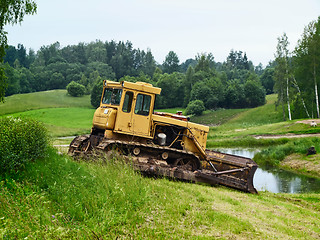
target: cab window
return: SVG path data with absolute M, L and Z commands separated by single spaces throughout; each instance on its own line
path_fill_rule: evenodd
M 137 97 L 135 108 L 135 114 L 143 115 L 145 116 L 149 115 L 150 105 L 151 101 L 151 97 L 150 95 L 138 94 Z
M 130 113 L 131 111 L 132 102 L 133 98 L 133 92 L 127 91 L 125 95 L 124 101 L 122 109 L 123 112 Z
M 122 89 L 120 89 L 106 88 L 104 92 L 104 93 L 102 101 L 103 104 L 119 105 L 120 103 L 122 91 Z

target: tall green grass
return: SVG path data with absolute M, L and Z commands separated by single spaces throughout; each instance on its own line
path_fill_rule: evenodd
M 55 150 L 50 150 L 47 157 L 27 164 L 25 172 L 21 173 L 13 178 L 0 178 L 0 239 L 150 239 L 269 239 L 277 236 L 282 239 L 317 239 L 320 235 L 318 220 L 320 216 L 320 201 L 319 194 L 274 194 L 262 192 L 258 195 L 247 194 L 230 189 L 200 185 L 163 179 L 144 178 L 120 161 L 103 157 L 92 162 L 76 162 L 65 156 L 56 154 Z
M 19 176 L 17 180 L 5 179 L 1 182 L 2 187 L 0 196 L 9 196 L 9 198 L 0 198 L 1 207 L 0 214 L 0 237 L 9 239 L 29 237 L 33 239 L 46 238 L 90 238 L 103 235 L 110 237 L 120 235 L 125 231 L 134 231 L 133 227 L 143 222 L 143 216 L 148 213 L 148 209 L 144 209 L 144 205 L 148 199 L 148 193 L 150 189 L 143 179 L 127 165 L 114 159 L 110 159 L 106 162 L 104 157 L 92 164 L 74 162 L 68 158 L 57 155 L 55 151 L 51 150 L 48 157 L 39 160 L 35 163 L 28 164 L 26 172 Z

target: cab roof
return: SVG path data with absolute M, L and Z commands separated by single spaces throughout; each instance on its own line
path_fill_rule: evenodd
M 161 93 L 161 88 L 155 87 L 152 86 L 152 84 L 143 82 L 138 82 L 134 83 L 125 81 L 117 82 L 106 80 L 104 80 L 104 86 L 107 87 L 116 88 L 120 88 L 134 90 L 148 93 L 159 94 Z

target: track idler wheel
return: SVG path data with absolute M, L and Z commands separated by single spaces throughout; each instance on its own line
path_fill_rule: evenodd
M 161 154 L 161 158 L 164 160 L 166 160 L 170 157 L 169 156 L 168 152 L 164 152 Z
M 136 157 L 137 156 L 139 155 L 141 151 L 140 148 L 136 147 L 133 149 L 133 153 Z

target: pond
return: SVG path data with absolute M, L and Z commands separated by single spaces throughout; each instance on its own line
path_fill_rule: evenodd
M 254 176 L 254 187 L 259 191 L 267 191 L 275 193 L 320 193 L 320 179 L 315 178 L 302 175 L 298 174 L 275 167 L 259 166 Z M 254 156 L 260 150 L 252 149 L 244 149 L 223 148 L 219 149 L 215 149 L 223 153 L 225 153 L 237 155 L 250 158 L 253 158 Z

